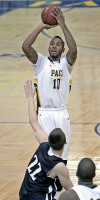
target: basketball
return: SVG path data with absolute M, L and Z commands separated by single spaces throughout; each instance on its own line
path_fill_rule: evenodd
M 50 14 L 53 13 L 53 9 L 55 8 L 59 8 L 58 7 L 54 5 L 50 5 L 46 7 L 42 10 L 41 16 L 41 20 L 42 18 L 43 23 L 50 25 L 57 25 L 58 24 L 56 19 Z

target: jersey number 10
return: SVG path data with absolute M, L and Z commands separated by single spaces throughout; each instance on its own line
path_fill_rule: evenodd
M 54 79 L 53 82 L 53 89 L 59 89 L 60 87 L 60 79 Z

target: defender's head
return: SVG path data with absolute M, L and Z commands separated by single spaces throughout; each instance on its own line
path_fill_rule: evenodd
M 55 150 L 61 150 L 66 142 L 66 138 L 64 133 L 60 128 L 56 128 L 52 130 L 48 137 L 48 141 L 50 146 Z
M 89 158 L 84 158 L 79 162 L 76 174 L 82 181 L 84 181 L 89 182 L 87 181 L 92 181 L 93 177 L 95 177 L 95 173 L 96 167 L 93 161 Z

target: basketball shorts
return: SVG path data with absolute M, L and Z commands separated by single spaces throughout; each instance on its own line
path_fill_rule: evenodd
M 62 156 L 63 159 L 66 160 L 67 160 L 69 147 L 70 145 L 71 134 L 70 133 L 70 123 L 69 114 L 67 110 L 68 109 L 55 109 L 55 108 L 53 109 L 39 108 L 38 121 L 47 135 L 49 135 L 52 130 L 56 128 L 61 128 L 65 134 L 66 138 L 66 140 L 67 144 L 65 144 L 64 149 Z

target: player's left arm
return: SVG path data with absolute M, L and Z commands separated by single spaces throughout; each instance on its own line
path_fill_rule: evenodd
M 66 41 L 67 44 L 69 49 L 66 55 L 67 60 L 68 62 L 71 66 L 75 63 L 77 56 L 77 48 L 76 43 L 73 37 L 67 27 L 66 24 L 65 24 L 60 27 L 62 28 Z
M 58 9 L 55 8 L 54 11 L 53 17 L 55 17 L 58 23 L 58 24 L 61 28 L 64 34 L 67 45 L 69 49 L 66 55 L 68 63 L 71 65 L 73 65 L 76 60 L 77 56 L 77 48 L 76 43 L 72 35 L 68 29 L 68 27 L 66 25 L 64 17 L 62 12 L 60 8 Z
M 29 117 L 29 121 L 32 127 L 34 134 L 34 135 L 39 143 L 46 141 L 48 141 L 48 139 L 47 135 L 43 130 L 41 126 L 38 122 L 37 116 L 35 108 L 34 99 L 35 92 L 35 88 L 32 87 L 32 81 L 27 80 L 25 87 L 24 85 L 25 92 L 28 102 L 28 109 Z

